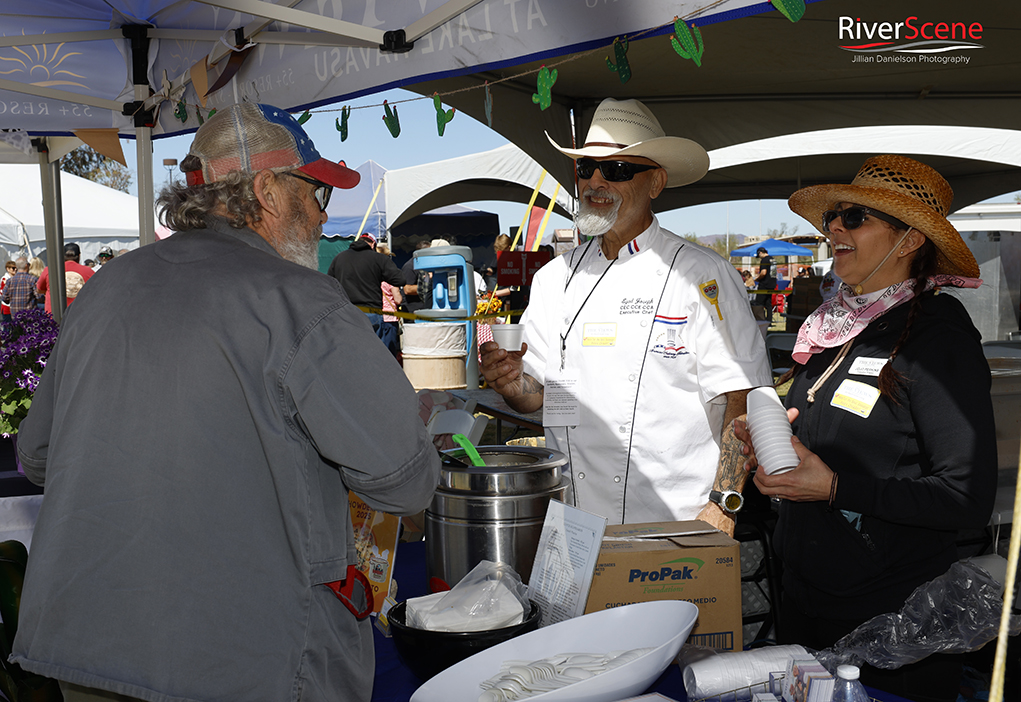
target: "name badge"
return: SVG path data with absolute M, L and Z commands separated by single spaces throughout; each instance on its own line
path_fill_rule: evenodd
M 849 374 L 875 377 L 879 377 L 881 371 L 888 361 L 888 358 L 879 358 L 859 357 L 854 360 L 850 368 Z
M 861 382 L 848 379 L 845 379 L 836 390 L 830 402 L 831 406 L 837 407 L 863 418 L 868 418 L 880 396 L 879 389 Z
M 580 422 L 580 405 L 577 393 L 581 376 L 577 370 L 566 370 L 556 373 L 547 373 L 543 388 L 543 425 L 548 427 L 555 426 L 577 426 Z
M 617 331 L 617 323 L 586 323 L 583 327 L 583 346 L 604 347 L 608 347 L 615 346 Z

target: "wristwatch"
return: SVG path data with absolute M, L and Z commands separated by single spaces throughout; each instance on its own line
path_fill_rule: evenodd
M 734 514 L 740 511 L 743 506 L 744 500 L 742 493 L 730 490 L 722 491 L 712 489 L 709 494 L 709 499 L 717 504 L 726 512 L 730 514 Z

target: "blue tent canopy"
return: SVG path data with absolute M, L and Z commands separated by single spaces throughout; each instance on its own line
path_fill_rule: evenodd
M 809 249 L 789 242 L 770 238 L 731 251 L 729 255 L 733 257 L 746 256 L 755 256 L 758 248 L 765 248 L 768 254 L 772 256 L 790 256 L 809 257 L 813 256 L 813 252 Z

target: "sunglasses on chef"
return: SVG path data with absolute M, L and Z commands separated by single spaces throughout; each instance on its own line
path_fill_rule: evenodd
M 622 161 L 599 161 L 589 158 L 580 158 L 575 161 L 579 179 L 590 179 L 598 167 L 603 179 L 609 182 L 623 182 L 632 180 L 636 174 L 661 167 L 657 165 L 650 165 L 638 164 Z
M 822 216 L 823 231 L 829 233 L 831 224 L 835 219 L 840 218 L 844 229 L 853 230 L 862 226 L 869 215 L 886 222 L 898 229 L 908 230 L 909 225 L 891 216 L 867 207 L 855 205 L 841 210 L 826 210 Z

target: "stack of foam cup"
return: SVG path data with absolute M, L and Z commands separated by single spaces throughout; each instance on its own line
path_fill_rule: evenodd
M 495 324 L 491 326 L 494 341 L 499 345 L 499 347 L 508 351 L 517 351 L 521 349 L 523 340 L 524 325 L 518 324 L 509 324 Z
M 775 390 L 770 387 L 759 387 L 750 391 L 747 398 L 747 424 L 758 465 L 768 476 L 789 471 L 798 466 L 799 460 L 791 442 L 792 432 L 786 411 Z

